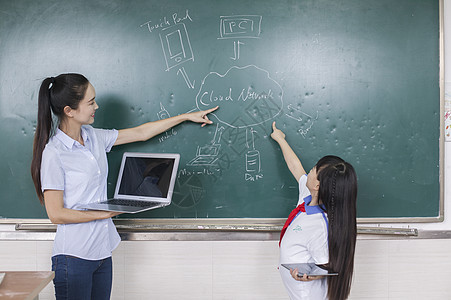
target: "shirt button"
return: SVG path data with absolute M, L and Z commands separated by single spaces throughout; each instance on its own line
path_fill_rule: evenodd
M 95 157 L 91 156 L 91 160 L 94 160 L 94 158 Z
M 98 170 L 98 174 L 101 174 L 100 170 L 99 172 Z

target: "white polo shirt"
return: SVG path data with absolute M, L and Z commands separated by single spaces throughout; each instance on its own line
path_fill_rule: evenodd
M 91 126 L 82 126 L 81 132 L 85 146 L 74 140 L 58 129 L 55 135 L 51 137 L 43 152 L 41 166 L 41 179 L 42 191 L 49 190 L 63 190 L 64 208 L 79 209 L 78 205 L 107 199 L 107 185 L 108 165 L 106 153 L 110 151 L 118 135 L 118 130 L 111 130 L 95 129 Z M 67 224 L 58 224 L 53 251 L 53 255 L 65 254 L 89 260 L 99 260 L 109 257 L 120 242 L 120 238 L 111 218 L 83 223 Z
M 299 196 L 298 205 L 305 202 L 305 206 L 306 212 L 300 212 L 293 220 L 287 228 L 280 245 L 280 264 L 284 263 L 309 263 L 324 264 L 328 263 L 328 229 L 327 216 L 320 206 L 309 206 L 311 199 L 311 195 L 306 185 L 307 179 L 307 175 L 303 175 L 299 181 Z M 307 299 L 311 300 L 322 299 L 327 299 L 327 279 L 314 280 L 309 282 L 302 282 L 294 280 L 287 269 L 279 265 L 279 270 L 284 284 L 291 299 Z

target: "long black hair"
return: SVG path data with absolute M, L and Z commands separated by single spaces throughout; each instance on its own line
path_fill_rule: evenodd
M 316 163 L 317 177 L 320 183 L 318 197 L 325 207 L 329 221 L 328 235 L 329 255 L 329 260 L 328 267 L 332 270 L 340 274 L 337 276 L 328 276 L 328 298 L 331 300 L 341 300 L 346 299 L 349 295 L 351 287 L 354 264 L 354 257 L 357 231 L 356 224 L 357 179 L 356 173 L 352 165 L 337 156 L 325 156 Z
M 83 75 L 77 74 L 62 74 L 58 76 L 46 78 L 42 83 L 39 91 L 38 102 L 38 109 L 36 130 L 34 138 L 33 149 L 33 156 L 31 166 L 31 174 L 40 203 L 44 205 L 43 193 L 41 189 L 41 181 L 40 176 L 42 153 L 51 136 L 53 135 L 54 127 L 52 113 L 58 118 L 58 124 L 64 119 L 64 109 L 67 105 L 72 109 L 77 109 L 81 100 L 84 98 L 89 82 Z

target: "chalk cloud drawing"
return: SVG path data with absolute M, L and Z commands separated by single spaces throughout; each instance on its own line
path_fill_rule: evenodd
M 211 72 L 204 77 L 196 97 L 196 105 L 199 110 L 205 110 L 220 105 L 221 111 L 210 113 L 223 125 L 228 128 L 218 131 L 221 127 L 217 127 L 213 144 L 221 145 L 216 139 L 222 135 L 222 131 L 227 132 L 226 140 L 230 149 L 240 156 L 245 156 L 245 170 L 244 175 L 246 181 L 255 181 L 263 177 L 261 170 L 260 152 L 255 147 L 255 127 L 273 119 L 280 114 L 283 108 L 283 89 L 275 80 L 270 77 L 269 72 L 254 65 L 250 65 L 242 67 L 233 66 L 223 74 Z M 209 154 L 212 144 L 206 148 L 198 147 L 195 159 L 189 162 L 190 166 L 203 165 L 211 165 L 215 163 L 215 155 Z M 205 152 L 202 158 L 201 151 Z M 207 159 L 205 164 L 202 159 Z
M 233 112 L 233 114 L 227 113 L 220 114 L 212 113 L 221 123 L 233 128 L 245 128 L 255 126 L 271 120 L 281 113 L 283 106 L 283 89 L 275 80 L 270 77 L 269 72 L 254 65 L 250 65 L 242 67 L 233 66 L 223 74 L 215 72 L 211 72 L 203 79 L 198 93 L 196 97 L 196 105 L 199 110 L 205 110 L 219 105 L 222 112 Z M 240 120 L 240 124 L 233 123 L 238 117 Z

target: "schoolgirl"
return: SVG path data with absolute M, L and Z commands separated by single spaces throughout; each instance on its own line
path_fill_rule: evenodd
M 356 215 L 357 179 L 354 167 L 337 156 L 326 156 L 320 159 L 307 175 L 300 160 L 285 139 L 285 134 L 277 128 L 274 121 L 271 137 L 279 144 L 288 167 L 299 184 L 299 198 L 297 207 L 293 210 L 282 229 L 280 241 L 280 264 L 299 263 L 313 263 L 327 266 L 331 270 L 339 273 L 339 275 L 327 277 L 299 275 L 297 269 L 289 270 L 279 266 L 279 271 L 287 291 L 291 299 L 305 299 L 314 300 L 318 299 L 341 300 L 345 299 L 349 296 L 353 272 L 356 237 Z

